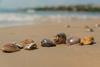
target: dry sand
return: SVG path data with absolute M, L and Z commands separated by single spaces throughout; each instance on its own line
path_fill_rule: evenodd
M 13 42 L 17 42 L 23 40 L 27 38 L 32 38 L 37 44 L 39 49 L 35 50 L 28 51 L 23 49 L 20 51 L 13 53 L 2 53 L 4 52 L 0 51 L 0 67 L 100 67 L 100 36 L 99 38 L 100 32 L 100 28 L 94 28 L 94 27 L 96 23 L 100 23 L 100 20 L 79 20 L 73 19 L 75 20 L 67 21 L 67 20 L 62 23 L 46 23 L 34 25 L 26 26 L 13 27 L 5 28 L 0 28 L 0 46 L 1 48 L 4 43 Z M 87 35 L 91 35 L 94 36 L 96 43 L 95 45 L 89 46 L 80 46 L 77 44 L 69 47 L 63 44 L 62 45 L 58 45 L 55 47 L 49 48 L 45 48 L 40 46 L 40 41 L 44 38 L 54 39 L 53 38 L 58 32 L 62 32 L 66 33 L 67 36 L 75 36 L 82 37 Z M 89 25 L 90 27 L 94 29 L 94 32 L 86 32 L 84 28 L 85 25 Z M 71 28 L 67 28 L 66 26 L 67 24 L 71 25 Z

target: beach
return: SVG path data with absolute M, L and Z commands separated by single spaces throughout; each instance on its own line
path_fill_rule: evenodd
M 2 53 L 4 52 L 0 51 L 0 66 L 3 67 L 100 67 L 100 62 L 99 64 L 100 58 L 100 50 L 99 52 L 100 46 L 100 36 L 99 38 L 100 32 L 100 28 L 95 28 L 95 24 L 99 24 L 100 23 L 100 19 L 89 19 L 85 20 L 73 18 L 74 19 L 65 19 L 60 21 L 54 20 L 53 21 L 49 19 L 44 20 L 43 23 L 41 23 L 30 25 L 19 26 L 9 27 L 0 28 L 0 49 L 5 43 L 12 42 L 18 42 L 23 40 L 29 38 L 33 39 L 37 44 L 38 45 L 38 49 L 29 51 L 23 49 L 17 52 L 11 53 Z M 88 36 L 86 35 L 92 36 L 94 37 L 96 44 L 92 45 L 89 45 L 81 46 L 77 44 L 76 44 L 72 46 L 66 46 L 66 44 L 57 45 L 56 47 L 47 48 L 45 47 L 41 47 L 41 43 L 40 45 L 41 40 L 45 38 L 49 38 L 49 39 L 53 40 L 54 36 L 58 33 L 59 33 L 62 32 L 66 33 L 67 36 L 76 36 L 82 38 L 84 36 Z M 87 25 L 90 26 L 92 29 L 93 27 L 94 32 L 86 32 L 85 28 L 83 27 Z M 68 25 L 72 26 L 69 28 L 66 26 Z M 39 21 L 37 22 L 42 22 L 40 21 Z

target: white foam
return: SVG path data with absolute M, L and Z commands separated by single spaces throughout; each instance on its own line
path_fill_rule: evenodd
M 46 16 L 36 15 L 32 14 L 34 15 L 22 14 L 18 13 L 20 14 L 14 13 L 2 13 L 4 14 L 0 13 L 0 21 L 34 21 L 36 19 L 44 19 L 42 18 L 46 19 L 50 18 L 48 19 L 64 19 L 69 18 L 73 19 L 71 18 L 84 19 L 90 19 L 88 18 L 95 19 L 100 17 L 100 16 L 95 16 L 81 15 L 71 15 L 67 16 L 63 15 L 65 16 L 59 15 L 50 15 Z
M 59 23 L 64 20 L 69 19 L 67 20 L 76 19 L 81 20 L 94 19 L 100 19 L 100 16 L 96 16 L 82 15 L 77 15 L 79 14 L 75 15 L 58 15 L 60 14 L 56 15 L 49 15 L 45 16 L 34 14 L 29 14 L 15 13 L 0 13 L 0 27 L 12 26 L 16 26 L 19 25 L 17 26 L 22 25 L 26 25 L 30 24 L 39 23 L 51 21 Z

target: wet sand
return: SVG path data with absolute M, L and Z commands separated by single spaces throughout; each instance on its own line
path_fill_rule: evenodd
M 100 20 L 79 20 L 73 19 L 75 20 L 65 20 L 58 23 L 56 23 L 53 21 L 48 21 L 48 23 L 45 23 L 27 26 L 12 27 L 4 28 L 0 28 L 0 47 L 4 46 L 2 45 L 9 42 L 18 42 L 27 38 L 32 38 L 37 44 L 39 49 L 29 51 L 25 50 L 21 49 L 23 50 L 13 53 L 2 53 L 4 52 L 0 51 L 0 66 L 3 67 L 100 67 L 100 44 L 100 36 L 99 38 L 100 32 L 100 28 L 95 28 L 94 25 L 100 23 Z M 66 33 L 67 36 L 73 36 L 82 37 L 88 35 L 90 35 L 94 37 L 96 42 L 96 44 L 89 46 L 79 46 L 78 44 L 71 46 L 66 46 L 66 44 L 58 45 L 56 47 L 46 48 L 40 46 L 40 41 L 44 38 L 46 38 L 53 39 L 56 34 L 60 32 L 62 32 Z M 94 32 L 86 32 L 84 28 L 85 25 L 89 25 L 90 27 L 94 29 Z M 70 25 L 71 25 L 71 28 L 68 28 L 65 26 Z

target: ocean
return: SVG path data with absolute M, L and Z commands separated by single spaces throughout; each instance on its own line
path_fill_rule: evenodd
M 39 11 L 35 12 L 37 11 L 33 11 L 21 12 L 23 11 L 19 12 L 21 11 L 9 10 L 10 11 L 6 10 L 0 10 L 0 27 L 6 27 L 17 26 L 26 25 L 30 25 L 40 23 L 42 23 L 43 20 L 50 18 L 52 20 L 56 19 L 59 20 L 62 18 L 68 19 L 72 19 L 75 18 L 84 20 L 91 19 L 96 19 L 100 18 L 100 13 L 96 12 L 95 13 L 91 12 L 73 12 L 59 11 Z

